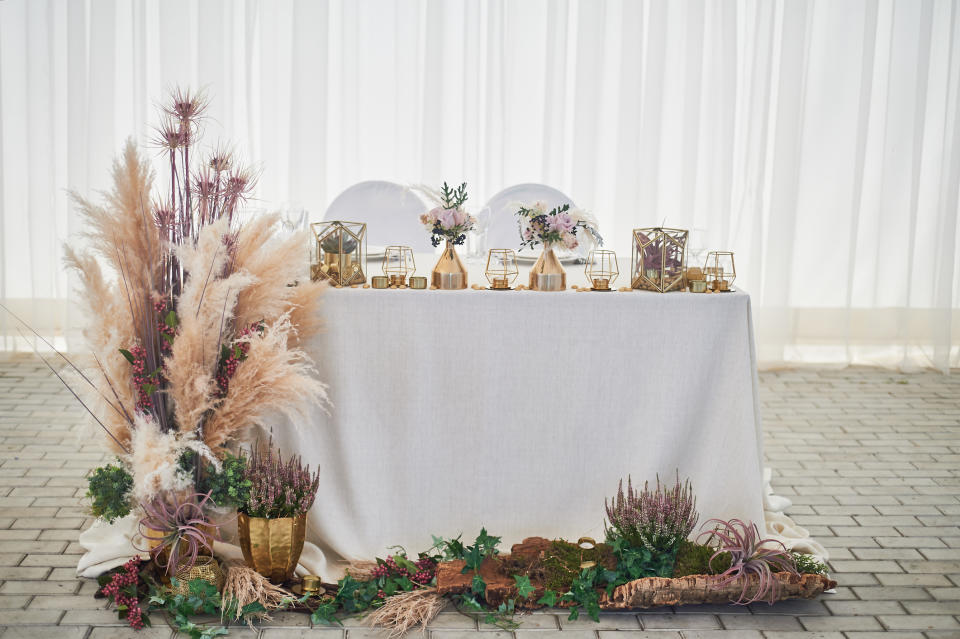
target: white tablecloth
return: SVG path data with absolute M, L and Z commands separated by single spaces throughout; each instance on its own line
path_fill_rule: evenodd
M 671 482 L 676 471 L 693 481 L 701 523 L 710 517 L 752 519 L 763 529 L 761 435 L 750 303 L 748 294 L 522 292 L 331 289 L 325 299 L 326 331 L 312 347 L 321 376 L 330 386 L 331 414 L 315 411 L 311 422 L 297 428 L 273 427 L 275 441 L 286 454 L 297 452 L 321 472 L 321 488 L 311 515 L 307 538 L 319 545 L 333 565 L 339 558 L 384 556 L 387 546 L 400 544 L 412 553 L 430 547 L 432 535 L 474 537 L 483 525 L 508 545 L 530 535 L 553 537 L 603 536 L 604 499 L 616 493 L 618 479 L 631 473 L 636 484 L 659 475 Z M 582 267 L 568 267 L 571 284 L 582 281 Z

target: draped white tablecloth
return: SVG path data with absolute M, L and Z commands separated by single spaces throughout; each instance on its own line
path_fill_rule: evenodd
M 271 429 L 284 454 L 298 453 L 321 473 L 321 488 L 310 516 L 308 538 L 325 551 L 328 575 L 341 558 L 383 556 L 388 546 L 400 544 L 412 553 L 430 546 L 431 534 L 472 538 L 484 525 L 491 534 L 502 535 L 505 547 L 530 535 L 569 538 L 603 535 L 604 499 L 615 494 L 619 478 L 632 474 L 635 484 L 659 476 L 672 482 L 676 472 L 692 481 L 702 522 L 711 517 L 753 519 L 763 530 L 762 443 L 750 301 L 748 294 L 530 292 L 330 289 L 325 300 L 326 331 L 311 347 L 322 379 L 330 384 L 330 414 L 318 409 L 297 429 L 278 423 Z

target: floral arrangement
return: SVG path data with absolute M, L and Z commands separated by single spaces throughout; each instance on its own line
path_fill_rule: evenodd
M 464 210 L 462 205 L 467 201 L 466 182 L 455 189 L 449 187 L 445 181 L 439 193 L 425 188 L 419 189 L 440 205 L 420 216 L 420 221 L 431 234 L 431 243 L 435 247 L 445 240 L 455 245 L 460 245 L 464 243 L 468 231 L 472 230 L 476 222 L 475 217 Z
M 779 585 L 779 581 L 773 576 L 773 572 L 787 572 L 798 575 L 795 559 L 781 542 L 771 539 L 761 539 L 757 525 L 752 522 L 748 524 L 738 519 L 727 521 L 712 518 L 705 525 L 716 524 L 716 528 L 702 532 L 700 538 L 708 536 L 710 541 L 718 540 L 717 548 L 710 560 L 711 565 L 715 558 L 725 554 L 730 557 L 730 565 L 713 583 L 713 587 L 721 587 L 742 579 L 743 589 L 735 603 L 744 605 L 758 601 L 766 601 L 771 604 L 777 600 Z M 750 580 L 742 578 L 755 574 L 759 579 L 752 597 L 748 592 L 752 585 Z
M 627 492 L 624 493 L 621 480 L 618 487 L 618 492 L 611 503 L 604 502 L 610 527 L 607 534 L 622 538 L 633 547 L 644 548 L 654 553 L 675 552 L 681 543 L 690 535 L 697 523 L 696 501 L 689 480 L 681 484 L 678 476 L 673 488 L 662 486 L 657 475 L 655 490 L 651 490 L 646 481 L 642 491 L 635 492 L 629 475 Z
M 303 466 L 299 457 L 292 457 L 285 464 L 279 453 L 275 456 L 271 449 L 265 454 L 252 454 L 246 472 L 246 479 L 250 482 L 249 495 L 246 505 L 239 508 L 251 517 L 274 518 L 295 517 L 306 513 L 313 504 L 319 485 L 319 471 L 311 475 L 309 466 Z
M 576 249 L 580 243 L 580 239 L 585 238 L 591 245 L 602 244 L 602 239 L 597 230 L 597 221 L 585 211 L 573 208 L 567 203 L 547 211 L 547 205 L 540 200 L 531 204 L 519 204 L 516 213 L 518 218 L 521 238 L 521 246 L 532 247 L 542 244 L 547 248 L 561 245 L 570 250 Z M 578 236 L 578 230 L 586 231 Z
M 70 381 L 51 367 L 89 413 L 92 423 L 105 433 L 107 446 L 120 462 L 94 470 L 88 481 L 93 514 L 111 521 L 131 512 L 142 518 L 140 527 L 170 551 L 169 571 L 179 560 L 192 561 L 202 548 L 209 548 L 213 527 L 206 512 L 215 506 L 234 506 L 247 500 L 243 460 L 231 455 L 269 415 L 280 413 L 295 421 L 302 419 L 307 404 L 326 402 L 326 389 L 301 345 L 319 330 L 319 301 L 325 286 L 302 277 L 305 234 L 274 238 L 279 215 L 265 215 L 242 222 L 240 212 L 255 186 L 258 173 L 240 164 L 227 147 L 199 148 L 208 99 L 203 95 L 176 89 L 163 109 L 153 142 L 160 148 L 168 183 L 155 189 L 155 172 L 131 140 L 113 165 L 113 186 L 101 204 L 70 194 L 84 221 L 86 249 L 65 245 L 66 263 L 79 275 L 81 305 L 90 322 L 83 333 L 92 356 L 76 365 L 68 358 Z
M 207 555 L 212 555 L 212 539 L 217 527 L 206 515 L 204 507 L 209 499 L 209 494 L 202 495 L 194 493 L 181 500 L 175 494 L 172 498 L 158 497 L 141 505 L 144 514 L 139 523 L 141 536 L 147 540 L 157 542 L 149 551 L 155 563 L 170 575 L 180 566 L 192 566 L 203 551 Z

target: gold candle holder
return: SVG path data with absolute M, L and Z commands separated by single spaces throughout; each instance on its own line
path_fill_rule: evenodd
M 413 276 L 409 278 L 409 285 L 411 289 L 422 290 L 427 288 L 427 278 L 423 276 Z
M 517 265 L 515 252 L 510 249 L 489 249 L 488 256 L 485 272 L 485 276 L 490 284 L 490 290 L 510 290 L 513 283 L 517 278 L 519 274 L 519 270 Z
M 362 223 L 342 221 L 330 221 L 310 224 L 315 237 L 311 251 L 311 278 L 316 281 L 328 279 L 333 286 L 349 286 L 366 283 L 366 225 Z
M 390 279 L 386 276 L 373 276 L 371 279 L 371 284 L 374 289 L 385 289 L 389 288 L 390 284 Z
M 685 289 L 685 281 L 687 230 L 662 227 L 634 229 L 631 258 L 631 288 L 665 292 Z
M 402 246 L 396 245 L 386 247 L 383 258 L 382 267 L 384 275 L 388 277 L 391 286 L 405 286 L 408 276 L 415 274 L 416 268 L 412 248 L 408 246 Z
M 703 271 L 705 275 L 705 279 L 709 281 L 711 289 L 718 292 L 728 292 L 732 290 L 731 286 L 736 276 L 734 257 L 733 252 L 727 251 L 710 251 L 707 256 Z
M 304 594 L 315 594 L 320 590 L 321 584 L 321 580 L 319 576 L 315 575 L 304 575 L 302 578 L 302 590 Z
M 691 280 L 690 283 L 690 288 L 691 292 L 696 293 L 705 293 L 707 290 L 707 284 L 706 280 Z
M 617 278 L 619 274 L 619 267 L 615 252 L 611 250 L 597 249 L 589 251 L 586 265 L 584 271 L 593 291 L 608 291 L 612 290 L 610 286 Z

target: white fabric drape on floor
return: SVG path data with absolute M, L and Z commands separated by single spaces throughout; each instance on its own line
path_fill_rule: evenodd
M 633 227 L 662 224 L 692 229 L 692 248 L 734 249 L 742 285 L 754 295 L 760 361 L 862 363 L 946 368 L 960 365 L 960 265 L 958 211 L 960 180 L 960 6 L 949 0 L 740 0 L 727 2 L 602 0 L 503 1 L 499 0 L 226 1 L 4 0 L 0 7 L 0 296 L 48 333 L 76 324 L 64 311 L 68 290 L 59 245 L 78 226 L 63 189 L 88 193 L 107 186 L 109 161 L 128 134 L 146 140 L 155 103 L 171 85 L 207 86 L 214 100 L 207 140 L 236 139 L 242 152 L 265 168 L 258 195 L 266 202 L 298 201 L 317 218 L 341 190 L 366 178 L 422 183 L 467 180 L 476 206 L 504 186 L 527 181 L 551 184 L 595 212 L 610 246 L 625 253 Z M 6 316 L 1 331 L 14 332 Z

